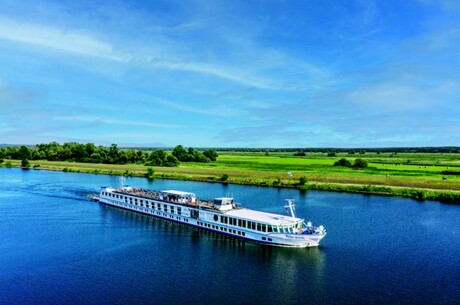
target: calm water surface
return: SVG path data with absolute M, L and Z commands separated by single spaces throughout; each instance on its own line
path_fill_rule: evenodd
M 298 304 L 459 304 L 460 296 L 460 207 L 432 202 L 421 203 L 407 199 L 320 192 L 301 193 L 297 191 L 241 186 L 162 180 L 149 181 L 141 178 L 128 178 L 127 184 L 154 189 L 176 189 L 193 192 L 203 199 L 230 194 L 248 207 L 271 212 L 283 213 L 284 198 L 296 198 L 298 215 L 318 225 L 323 224 L 329 231 L 320 248 L 308 249 L 273 248 L 226 238 L 215 234 L 98 204 L 88 200 L 87 195 L 98 192 L 100 185 L 118 186 L 118 178 L 108 176 L 0 168 L 0 304 Z

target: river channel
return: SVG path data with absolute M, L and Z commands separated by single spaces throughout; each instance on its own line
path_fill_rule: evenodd
M 0 168 L 0 304 L 316 304 L 457 304 L 460 299 L 460 206 L 428 201 L 422 202 L 400 198 L 314 191 L 302 192 L 295 190 L 168 180 L 149 181 L 143 178 L 127 178 L 128 185 L 157 190 L 173 189 L 197 193 L 197 197 L 207 199 L 232 195 L 236 201 L 250 208 L 271 212 L 284 213 L 285 198 L 295 198 L 296 214 L 315 225 L 323 225 L 329 232 L 318 248 L 297 249 L 270 247 L 233 239 L 182 225 L 98 204 L 89 200 L 88 195 L 98 193 L 100 186 L 118 186 L 118 177 L 112 176 Z

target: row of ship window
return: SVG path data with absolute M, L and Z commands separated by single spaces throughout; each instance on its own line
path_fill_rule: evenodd
M 215 230 L 219 230 L 223 232 L 226 232 L 231 233 L 236 235 L 245 236 L 246 234 L 246 233 L 242 231 L 236 230 L 229 228 L 219 226 L 207 223 L 204 223 L 199 221 L 196 223 L 200 226 L 203 226 L 211 229 L 211 228 Z
M 293 233 L 296 227 L 295 225 L 285 225 L 281 226 L 271 225 L 251 221 L 242 219 L 234 218 L 222 215 L 220 218 L 220 222 L 222 223 L 240 227 L 253 230 L 262 232 L 287 233 Z M 219 219 L 217 215 L 215 215 L 214 218 L 215 221 L 218 221 Z
M 222 223 L 240 227 L 258 231 L 263 232 L 273 232 L 273 226 L 261 223 L 259 223 L 251 221 L 246 221 L 248 220 L 234 218 L 222 215 L 220 218 L 220 222 Z M 215 215 L 214 220 L 218 221 L 217 215 Z
M 146 212 L 155 215 L 166 217 L 168 217 L 172 219 L 176 219 L 180 221 L 187 222 L 188 224 L 189 220 L 186 218 L 182 218 L 178 216 L 174 217 L 173 215 L 169 215 L 165 213 L 161 213 L 161 209 L 160 211 L 153 212 L 145 208 L 137 208 L 135 209 L 142 212 Z M 123 206 L 125 207 L 132 208 L 130 204 L 124 203 L 118 203 L 119 206 Z M 178 213 L 180 216 L 180 206 L 178 209 Z M 171 209 L 171 213 L 173 213 L 173 209 Z
M 226 224 L 240 227 L 248 229 L 262 232 L 287 233 L 294 233 L 296 226 L 292 225 L 285 225 L 281 226 L 271 225 L 240 219 L 230 217 L 222 215 L 219 217 L 218 215 L 214 215 L 214 221 L 219 222 Z M 168 205 L 163 204 L 163 210 L 161 204 L 146 200 L 129 197 L 114 193 L 108 192 L 102 192 L 102 195 L 118 199 L 123 199 L 125 203 L 129 203 L 143 207 L 160 210 L 171 213 L 181 215 L 182 213 L 181 207 L 177 207 L 177 212 L 175 212 L 175 207 L 171 205 L 168 210 Z
M 124 196 L 114 193 L 106 192 L 102 192 L 102 195 L 118 199 L 123 199 L 124 202 L 140 206 L 140 207 L 144 207 L 154 209 L 161 210 L 175 214 L 181 215 L 182 211 L 181 207 L 177 207 L 177 212 L 175 212 L 175 207 L 173 206 L 169 206 L 163 203 L 163 207 L 162 208 L 161 203 L 156 203 L 151 201 L 140 199 Z

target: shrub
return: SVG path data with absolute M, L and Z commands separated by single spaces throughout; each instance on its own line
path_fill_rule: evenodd
M 22 159 L 21 162 L 21 167 L 25 168 L 29 168 L 31 166 L 29 160 L 27 159 Z
M 301 185 L 305 185 L 306 181 L 307 183 L 307 178 L 305 176 L 301 176 L 299 179 L 299 184 Z
M 146 175 L 147 179 L 152 180 L 154 179 L 154 172 L 155 172 L 153 168 L 149 167 L 148 169 L 147 167 L 147 171 Z
M 441 171 L 441 174 L 446 175 L 460 175 L 460 171 L 442 170 L 444 171 Z
M 12 162 L 10 161 L 6 161 L 5 163 L 5 167 L 10 168 L 12 167 Z
M 329 157 L 335 157 L 336 155 L 336 153 L 334 152 L 328 152 L 327 155 Z
M 335 162 L 334 165 L 334 166 L 351 167 L 352 165 L 350 161 L 345 158 L 341 158 L 341 159 Z
M 227 174 L 223 174 L 220 179 L 220 180 L 224 182 L 228 180 L 229 176 Z
M 278 178 L 272 182 L 272 185 L 275 186 L 280 186 L 281 184 L 281 180 L 282 179 Z
M 22 159 L 21 162 L 21 167 L 24 168 L 28 168 L 30 167 L 30 163 L 28 159 Z
M 360 158 L 356 158 L 353 167 L 356 168 L 366 168 L 368 165 L 367 161 L 364 160 Z

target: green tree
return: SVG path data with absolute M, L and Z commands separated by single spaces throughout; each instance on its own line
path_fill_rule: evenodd
M 210 162 L 210 159 L 205 156 L 201 153 L 197 151 L 195 151 L 193 157 L 193 161 L 195 162 L 199 162 L 206 163 Z
M 364 160 L 360 158 L 356 158 L 353 167 L 356 168 L 366 168 L 368 165 L 367 161 Z
M 137 161 L 145 162 L 144 161 L 147 155 L 147 153 L 141 150 L 136 150 Z
M 85 146 L 86 151 L 86 155 L 89 156 L 90 156 L 97 151 L 97 146 L 96 148 L 95 144 L 91 143 L 87 143 Z
M 109 163 L 109 149 L 106 147 L 102 146 L 98 146 L 98 149 L 96 153 L 98 153 L 100 156 L 100 160 L 99 162 L 105 163 Z
M 121 164 L 125 164 L 129 161 L 130 155 L 130 154 L 128 150 L 119 150 L 118 153 L 118 158 L 113 160 L 117 160 L 113 162 L 115 163 Z
M 21 160 L 26 159 L 30 159 L 31 157 L 31 152 L 28 147 L 27 147 L 23 145 L 19 148 L 18 156 Z
M 188 152 L 184 149 L 182 145 L 178 145 L 173 149 L 172 154 L 177 160 L 182 161 L 188 161 Z
M 203 151 L 203 155 L 208 158 L 208 159 L 212 161 L 216 161 L 216 160 L 218 156 L 218 155 L 214 150 L 210 149 Z
M 71 158 L 75 159 L 77 161 L 81 161 L 85 158 L 88 157 L 86 146 L 84 144 L 74 143 L 72 144 L 70 148 L 71 150 Z
M 108 152 L 108 163 L 114 164 L 118 163 L 119 159 L 119 151 L 117 147 L 117 144 L 111 144 L 111 145 Z
M 5 156 L 6 156 L 12 159 L 18 159 L 20 158 L 19 149 L 18 147 L 6 147 Z
M 220 180 L 224 182 L 228 180 L 229 176 L 228 174 L 223 174 L 220 179 Z
M 91 162 L 98 163 L 102 163 L 102 158 L 99 152 L 95 151 L 97 152 L 92 153 L 90 156 L 90 158 Z
M 37 160 L 41 159 L 42 156 L 39 150 L 35 148 L 31 150 L 31 159 L 33 160 Z
M 179 162 L 177 158 L 173 155 L 168 155 L 166 158 L 166 164 L 165 162 L 164 166 L 174 167 L 179 165 Z
M 147 158 L 147 163 L 145 164 L 151 165 L 162 166 L 167 162 L 166 158 L 167 156 L 166 152 L 162 149 L 158 149 L 151 152 L 150 153 Z

